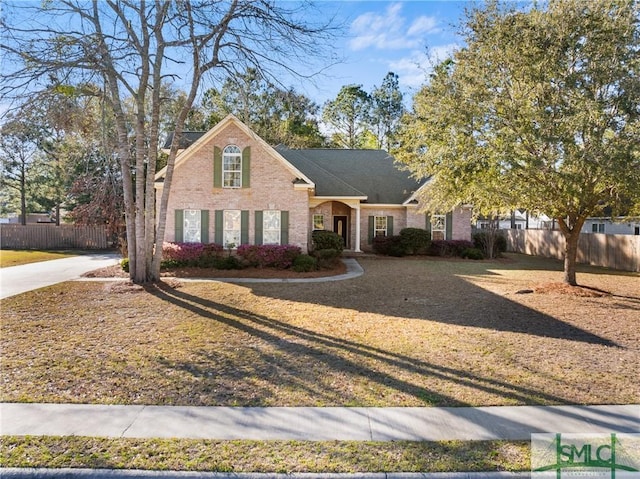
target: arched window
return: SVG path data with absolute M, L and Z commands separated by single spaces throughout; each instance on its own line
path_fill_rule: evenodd
M 223 175 L 223 187 L 228 188 L 242 188 L 242 156 L 240 148 L 234 145 L 227 145 L 223 151 L 222 167 Z

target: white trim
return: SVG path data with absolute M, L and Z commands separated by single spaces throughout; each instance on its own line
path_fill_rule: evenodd
M 408 207 L 407 206 L 398 204 L 374 204 L 364 203 L 359 206 L 364 209 L 400 209 L 404 210 Z

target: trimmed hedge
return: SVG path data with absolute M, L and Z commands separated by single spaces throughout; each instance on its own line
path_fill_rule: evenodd
M 430 232 L 425 229 L 415 228 L 405 228 L 400 231 L 401 244 L 406 254 L 411 255 L 424 254 L 427 252 L 431 242 L 431 237 Z
M 294 259 L 292 269 L 297 272 L 309 272 L 317 270 L 318 266 L 318 261 L 315 257 L 305 254 L 301 254 Z
M 376 254 L 379 254 L 389 256 L 401 257 L 406 255 L 405 249 L 402 243 L 402 238 L 398 234 L 393 236 L 376 236 L 373 240 L 373 249 Z
M 332 249 L 336 250 L 341 254 L 345 247 L 343 237 L 334 232 L 323 230 L 317 230 L 312 232 L 312 248 L 314 251 L 317 250 Z
M 293 245 L 242 245 L 237 248 L 237 254 L 247 265 L 260 268 L 265 268 L 269 267 L 279 269 L 286 269 L 291 267 L 296 257 L 301 254 L 301 248 Z
M 435 240 L 431 242 L 428 254 L 432 256 L 451 257 L 461 257 L 464 251 L 470 248 L 474 248 L 474 244 L 470 241 L 464 240 Z

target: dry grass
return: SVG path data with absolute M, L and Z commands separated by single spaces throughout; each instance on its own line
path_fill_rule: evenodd
M 64 258 L 75 255 L 77 253 L 69 252 L 39 251 L 32 250 L 0 250 L 0 268 L 51 260 Z
M 242 441 L 110 439 L 79 437 L 2 437 L 0 459 L 4 467 L 92 468 L 165 470 L 256 472 L 326 472 L 354 473 L 359 472 L 431 472 L 454 471 L 493 471 L 497 470 L 522 471 L 529 469 L 529 442 L 488 441 L 466 442 L 455 441 L 437 442 L 365 442 L 343 441 L 321 442 L 277 441 Z
M 448 261 L 427 259 L 360 259 L 366 275 L 349 281 L 306 284 L 289 283 L 238 285 L 211 282 L 163 284 L 145 289 L 125 283 L 67 283 L 2 300 L 2 401 L 258 406 L 442 406 L 536 404 L 617 404 L 638 402 L 640 369 L 640 276 L 588 268 L 578 275 L 583 285 L 608 292 L 595 298 L 566 293 L 547 287 L 561 278 L 558 262 L 520 256 L 497 262 Z M 524 289 L 535 290 L 530 294 L 515 294 Z

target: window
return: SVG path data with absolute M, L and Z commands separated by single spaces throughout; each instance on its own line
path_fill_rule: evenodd
M 276 210 L 265 210 L 263 213 L 263 244 L 267 245 L 270 244 L 274 244 L 278 245 L 281 244 L 281 212 Z
M 593 224 L 592 225 L 592 233 L 604 233 L 605 231 L 605 224 L 603 223 L 595 223 Z
M 324 222 L 324 215 L 320 214 L 314 214 L 313 217 L 313 229 L 316 230 L 323 230 L 325 229 Z
M 634 229 L 634 235 L 640 235 L 640 226 L 635 226 Z
M 224 210 L 223 215 L 223 246 L 227 248 L 234 248 L 241 244 L 241 210 Z
M 234 145 L 230 145 L 224 148 L 223 153 L 222 169 L 223 173 L 223 188 L 238 188 L 242 187 L 242 156 L 240 148 Z
M 446 215 L 432 215 L 431 220 L 431 232 L 432 240 L 445 240 L 446 236 Z
M 381 236 L 387 236 L 387 217 L 385 216 L 376 216 L 374 221 L 375 221 L 374 237 Z
M 183 241 L 187 243 L 201 243 L 201 227 L 202 225 L 201 210 L 190 210 L 186 209 L 183 213 Z

